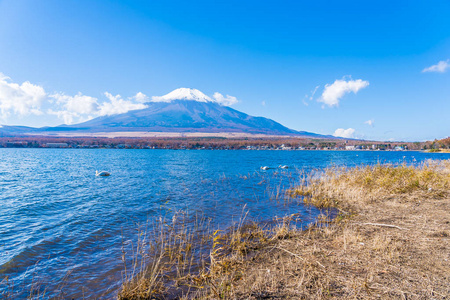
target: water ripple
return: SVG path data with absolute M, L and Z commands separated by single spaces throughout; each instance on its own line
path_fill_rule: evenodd
M 352 165 L 362 163 L 422 161 L 429 158 L 449 159 L 450 155 L 413 152 L 358 152 L 358 156 L 353 152 L 323 151 L 180 151 L 158 150 L 18 149 L 0 149 L 0 282 L 6 277 L 15 285 L 14 298 L 25 298 L 34 283 L 38 282 L 41 289 L 46 289 L 49 297 L 60 292 L 67 298 L 111 298 L 120 282 L 122 268 L 122 240 L 129 241 L 125 246 L 129 248 L 136 239 L 136 227 L 161 214 L 169 215 L 178 210 L 186 211 L 192 215 L 203 214 L 213 221 L 214 226 L 229 226 L 241 216 L 243 207 L 249 210 L 249 218 L 256 220 L 267 220 L 290 213 L 300 213 L 305 223 L 312 221 L 319 211 L 314 208 L 295 204 L 287 205 L 281 201 L 274 201 L 277 189 L 282 194 L 283 190 L 295 184 L 298 177 L 298 170 L 325 167 L 331 164 L 341 164 Z M 270 170 L 262 173 L 259 168 L 263 165 L 271 166 L 290 165 L 290 170 Z M 94 177 L 95 170 L 107 170 L 112 172 L 112 176 L 105 178 Z M 8 287 L 0 285 L 0 296 Z

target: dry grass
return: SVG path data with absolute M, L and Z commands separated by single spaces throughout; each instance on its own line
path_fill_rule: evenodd
M 209 255 L 193 268 L 182 268 L 181 276 L 177 276 L 175 264 L 163 267 L 168 255 L 160 250 L 156 251 L 146 273 L 136 275 L 126 283 L 119 297 L 125 299 L 174 299 L 319 299 L 332 298 L 355 299 L 447 299 L 450 294 L 450 214 L 450 161 L 430 161 L 418 167 L 384 165 L 350 168 L 334 168 L 305 176 L 304 184 L 290 191 L 292 196 L 300 196 L 305 202 L 322 207 L 336 207 L 341 213 L 332 221 L 323 215 L 314 226 L 302 231 L 295 228 L 290 222 L 294 216 L 283 218 L 275 228 L 262 228 L 258 225 L 241 223 L 227 232 L 212 231 L 203 237 L 204 243 L 193 243 L 193 249 L 202 244 Z M 174 244 L 177 253 L 183 253 L 184 242 Z M 193 266 L 194 257 L 189 264 Z
M 125 268 L 124 275 L 124 284 L 119 294 L 119 299 L 142 299 L 165 298 L 176 298 L 182 295 L 190 293 L 191 289 L 197 286 L 190 282 L 200 275 L 205 266 L 205 262 L 208 258 L 210 246 L 210 236 L 208 219 L 201 217 L 196 217 L 193 225 L 188 227 L 188 217 L 182 212 L 176 214 L 169 220 L 160 217 L 151 227 L 144 230 L 140 229 L 138 234 L 139 239 L 133 248 L 133 261 L 129 267 L 126 261 L 125 250 L 122 257 Z
M 418 166 L 396 165 L 389 165 L 361 166 L 352 168 L 340 167 L 335 167 L 313 173 L 306 176 L 301 185 L 291 191 L 292 195 L 297 196 L 303 196 L 305 202 L 312 204 L 318 207 L 335 207 L 343 209 L 343 207 L 356 208 L 362 208 L 364 205 L 375 202 L 384 202 L 386 197 L 412 195 L 416 196 L 420 193 L 422 197 L 431 198 L 435 197 L 440 198 L 448 194 L 450 187 L 450 161 L 433 161 L 431 160 Z
M 450 149 L 446 149 L 440 148 L 442 149 L 431 149 L 426 151 L 426 152 L 437 153 L 450 153 Z

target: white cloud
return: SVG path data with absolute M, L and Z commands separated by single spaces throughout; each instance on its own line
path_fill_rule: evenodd
M 47 93 L 42 86 L 36 85 L 27 81 L 20 84 L 12 82 L 10 78 L 2 73 L 0 73 L 0 118 L 5 120 L 10 116 L 14 116 L 41 115 L 45 112 L 47 116 L 53 115 L 64 121 L 65 124 L 72 124 L 82 122 L 96 117 L 117 114 L 125 113 L 131 110 L 143 109 L 149 107 L 144 103 L 149 101 L 149 97 L 141 92 L 139 92 L 135 95 L 124 99 L 119 95 L 113 95 L 107 92 L 103 93 L 106 99 L 100 99 L 86 95 L 84 95 L 80 92 L 75 95 L 67 95 L 61 92 Z M 152 97 L 152 101 L 158 101 L 169 102 L 175 99 L 193 100 L 203 102 L 215 102 L 227 106 L 232 105 L 238 102 L 237 98 L 229 95 L 225 96 L 217 92 L 211 98 L 197 90 L 193 89 L 182 88 L 174 91 L 162 97 Z M 265 105 L 265 101 L 261 104 Z
M 52 109 L 48 109 L 50 110 L 47 110 L 47 113 L 51 115 L 56 115 L 58 118 L 63 120 L 64 124 L 70 125 L 72 124 L 84 122 L 90 120 L 94 118 L 94 116 L 90 115 L 87 116 L 78 114 L 67 110 L 62 110 L 56 111 Z
M 347 138 L 354 138 L 355 129 L 351 128 L 345 129 L 341 128 L 337 128 L 333 135 L 333 136 Z
M 58 92 L 51 94 L 47 94 L 43 87 L 31 83 L 27 81 L 20 84 L 12 82 L 10 78 L 2 73 L 0 73 L 0 118 L 6 119 L 10 116 L 42 115 L 44 110 L 47 115 L 54 115 L 63 120 L 65 124 L 71 124 L 85 121 L 100 116 L 125 113 L 131 110 L 143 109 L 148 106 L 142 103 L 148 101 L 148 97 L 141 92 L 125 100 L 119 95 L 114 96 L 109 93 L 105 93 L 107 100 L 100 100 L 96 98 L 79 93 L 73 96 Z
M 149 101 L 149 97 L 141 92 L 139 92 L 134 96 L 129 98 L 129 100 L 134 100 L 141 103 L 144 103 Z
M 313 100 L 313 98 L 316 92 L 320 86 L 316 86 L 314 90 L 312 92 L 310 98 L 309 96 L 309 100 Z
M 56 115 L 59 118 L 63 120 L 65 124 L 71 124 L 85 121 L 93 118 L 92 114 L 93 115 L 97 114 L 99 109 L 98 99 L 93 97 L 87 96 L 79 92 L 76 96 L 69 96 L 62 93 L 57 93 L 50 95 L 50 98 L 55 99 L 57 105 L 61 106 L 60 110 L 56 110 L 50 109 L 47 112 L 52 115 Z
M 262 106 L 266 106 L 266 102 L 264 101 L 262 101 L 261 104 Z
M 374 121 L 374 119 L 371 119 L 366 121 L 363 123 L 373 127 Z
M 12 79 L 1 72 L 0 73 L 0 80 L 9 80 Z
M 31 83 L 27 81 L 20 84 L 15 83 L 10 81 L 10 78 L 1 73 L 0 74 L 0 117 L 6 119 L 9 115 L 14 114 L 21 116 L 26 116 L 31 114 L 38 115 L 42 114 L 41 107 L 47 95 L 43 87 Z
M 93 97 L 84 95 L 80 91 L 77 95 L 73 96 L 69 96 L 62 93 L 57 93 L 50 95 L 50 97 L 56 99 L 58 104 L 61 104 L 70 111 L 82 114 L 90 114 L 94 113 L 98 111 L 98 99 Z
M 225 106 L 230 106 L 234 104 L 238 103 L 238 102 L 237 98 L 229 95 L 225 95 L 227 96 L 225 97 L 221 94 L 217 92 L 215 92 L 213 96 L 213 97 L 217 103 L 218 103 Z
M 342 80 L 337 80 L 332 84 L 326 84 L 323 92 L 321 96 L 318 101 L 323 103 L 329 107 L 338 106 L 341 98 L 346 94 L 352 92 L 356 94 L 358 91 L 368 86 L 370 82 L 359 79 L 355 80 L 348 80 L 340 79 Z
M 314 97 L 315 93 L 316 93 L 320 86 L 316 86 L 310 93 L 311 94 L 305 94 L 303 101 L 303 103 L 306 107 L 307 106 L 310 104 L 307 101 L 307 100 L 312 101 Z
M 436 64 L 422 70 L 422 72 L 434 72 L 443 73 L 450 69 L 450 60 L 445 60 L 447 61 L 440 61 Z
M 74 96 L 69 96 L 62 93 L 57 93 L 50 95 L 51 98 L 56 100 L 56 104 L 59 105 L 59 110 L 49 109 L 48 114 L 54 115 L 63 120 L 65 124 L 71 124 L 83 122 L 99 116 L 118 114 L 127 112 L 133 110 L 146 108 L 147 106 L 141 103 L 134 102 L 136 101 L 144 99 L 145 94 L 139 93 L 135 96 L 129 98 L 129 100 L 125 100 L 119 95 L 114 96 L 106 91 L 104 94 L 108 100 L 101 102 L 96 97 L 87 96 L 80 93 Z
M 135 103 L 130 100 L 125 100 L 119 95 L 115 96 L 107 92 L 103 93 L 109 100 L 109 102 L 104 102 L 100 104 L 99 108 L 98 115 L 102 116 L 107 115 L 111 115 L 125 113 L 129 111 L 134 110 L 143 109 L 147 107 L 147 105 L 140 103 Z

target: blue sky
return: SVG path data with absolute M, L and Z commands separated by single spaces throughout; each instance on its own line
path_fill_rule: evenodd
M 166 94 L 180 87 L 195 88 L 212 97 L 215 92 L 234 97 L 239 101 L 231 107 L 249 114 L 271 118 L 293 129 L 371 139 L 418 141 L 447 137 L 450 133 L 450 1 L 424 1 L 315 1 L 184 1 L 0 0 L 0 74 L 0 124 L 38 126 L 49 126 L 85 120 L 93 117 L 142 107 L 144 101 Z

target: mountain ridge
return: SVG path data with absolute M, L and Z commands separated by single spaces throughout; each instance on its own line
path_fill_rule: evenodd
M 134 131 L 175 132 L 207 132 L 212 133 L 227 132 L 257 134 L 278 135 L 300 135 L 322 137 L 321 135 L 304 131 L 297 131 L 286 127 L 270 119 L 263 117 L 254 117 L 229 107 L 213 102 L 203 102 L 187 100 L 172 100 L 169 102 L 150 102 L 145 104 L 149 106 L 145 109 L 129 111 L 123 114 L 99 117 L 89 121 L 73 125 L 57 126 L 60 128 L 69 128 L 73 130 L 92 131 L 95 127 L 95 131 Z
M 269 118 L 252 116 L 224 105 L 195 89 L 180 88 L 160 97 L 153 97 L 151 102 L 145 102 L 146 108 L 135 110 L 131 110 L 125 113 L 102 116 L 78 124 L 36 128 L 20 126 L 6 126 L 0 127 L 0 135 L 15 134 L 34 134 L 50 135 L 55 132 L 61 135 L 65 133 L 75 134 L 109 132 L 152 132 L 175 133 L 234 133 L 255 135 L 294 136 L 316 138 L 336 138 L 336 137 L 291 129 Z

